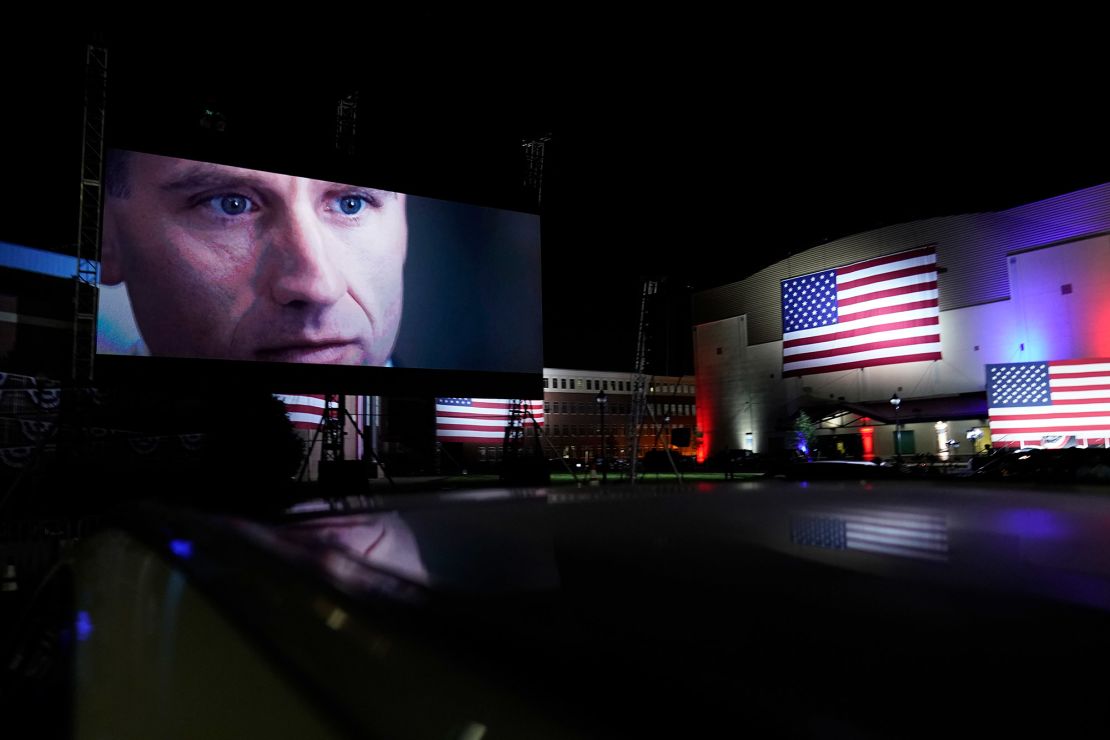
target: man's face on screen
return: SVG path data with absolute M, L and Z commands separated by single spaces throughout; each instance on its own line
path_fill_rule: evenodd
M 390 358 L 400 322 L 407 229 L 404 194 L 160 156 L 132 153 L 125 155 L 125 186 L 112 186 L 104 209 L 103 281 L 108 284 L 125 283 L 144 339 L 154 355 L 291 362 L 382 365 Z

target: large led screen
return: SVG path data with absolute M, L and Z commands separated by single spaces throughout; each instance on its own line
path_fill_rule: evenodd
M 362 186 L 131 151 L 111 150 L 106 157 L 97 342 L 97 354 L 259 362 L 540 374 L 542 366 L 539 223 L 537 215 L 415 196 Z

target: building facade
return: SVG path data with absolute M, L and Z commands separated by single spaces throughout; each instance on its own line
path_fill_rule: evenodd
M 636 436 L 633 414 L 633 374 L 625 373 L 549 368 L 544 368 L 545 434 L 556 456 L 589 462 L 602 452 L 600 393 L 605 393 L 605 448 L 611 458 L 624 459 L 629 456 L 632 441 Z M 681 455 L 695 454 L 693 429 L 696 416 L 694 379 L 688 376 L 649 376 L 646 403 L 638 429 L 640 456 L 649 450 L 669 449 Z
M 1083 389 L 1094 397 L 1058 429 L 1002 424 L 997 417 L 1014 405 L 1028 417 L 1040 414 L 1037 404 L 1077 403 L 1045 389 L 1044 401 L 1008 401 L 997 379 L 1009 373 L 1050 376 L 1060 363 L 1082 364 L 1080 376 L 1093 377 L 1110 366 L 1096 361 L 1110 356 L 1110 183 L 1003 211 L 936 218 L 887 227 L 830 242 L 790 257 L 739 281 L 694 295 L 694 337 L 701 455 L 734 448 L 773 453 L 795 446 L 794 424 L 800 410 L 819 423 L 818 447 L 827 453 L 854 456 L 973 453 L 993 444 L 1032 446 L 1052 444 L 1103 446 L 1110 435 L 1098 398 L 1110 400 L 1105 391 Z M 936 256 L 915 297 L 932 298 L 903 306 L 908 322 L 877 325 L 890 316 L 858 320 L 870 328 L 838 331 L 835 322 L 868 314 L 846 315 L 846 308 L 864 289 L 875 314 L 896 309 L 883 306 L 896 300 L 898 274 L 867 278 L 871 265 L 915 255 Z M 796 324 L 793 305 L 801 278 L 832 281 L 827 289 L 838 303 L 817 306 L 832 316 Z M 858 284 L 890 278 L 891 282 L 845 291 L 845 273 L 854 269 Z M 823 341 L 798 350 L 794 343 L 819 332 Z M 867 337 L 864 344 L 848 335 L 889 327 Z M 838 353 L 843 362 L 820 358 Z M 907 348 L 916 341 L 921 352 Z
M 695 386 L 693 377 L 649 376 L 645 407 L 638 425 L 633 424 L 633 375 L 629 373 L 553 368 L 544 368 L 543 373 L 544 388 L 541 445 L 542 454 L 555 465 L 558 460 L 584 467 L 594 466 L 599 458 L 607 456 L 613 462 L 627 459 L 631 453 L 631 440 L 638 435 L 638 457 L 649 451 L 669 449 L 677 456 L 694 456 Z M 491 429 L 489 434 L 481 433 L 481 441 L 463 441 L 437 424 L 437 433 L 444 466 L 451 464 L 471 470 L 495 466 L 503 456 L 502 428 Z M 451 399 L 491 405 L 499 399 Z M 598 400 L 604 397 L 604 412 Z

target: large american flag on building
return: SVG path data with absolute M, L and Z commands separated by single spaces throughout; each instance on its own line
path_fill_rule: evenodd
M 927 246 L 782 281 L 783 347 L 783 377 L 941 358 L 936 258 L 935 247 Z
M 436 398 L 436 434 L 439 441 L 468 442 L 482 444 L 501 444 L 504 440 L 504 433 L 509 420 L 510 399 L 454 398 Z M 544 426 L 544 404 L 542 400 L 526 400 L 521 405 L 530 410 L 537 426 Z M 526 417 L 524 426 L 528 428 L 533 426 L 532 420 Z
M 986 379 L 992 443 L 998 446 L 1060 446 L 1076 444 L 1105 446 L 1110 433 L 1110 357 L 1073 360 L 992 364 L 986 366 Z

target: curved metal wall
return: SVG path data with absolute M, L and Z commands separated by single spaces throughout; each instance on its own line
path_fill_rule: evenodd
M 741 281 L 698 293 L 694 297 L 694 325 L 747 314 L 748 344 L 776 341 L 782 338 L 780 280 L 835 267 L 911 248 L 933 244 L 937 245 L 941 312 L 1010 298 L 1006 258 L 1009 254 L 1110 231 L 1110 183 L 998 212 L 941 217 L 896 225 L 839 239 L 787 258 Z

